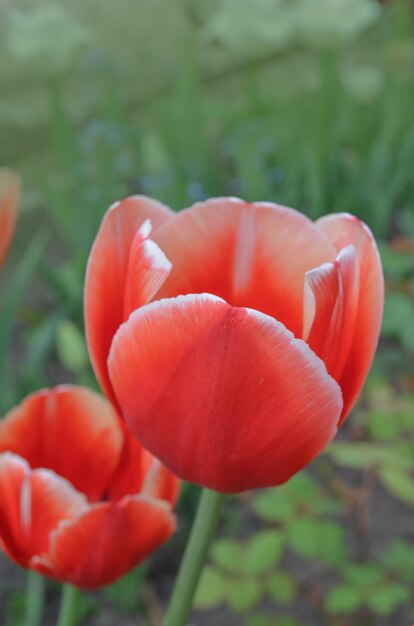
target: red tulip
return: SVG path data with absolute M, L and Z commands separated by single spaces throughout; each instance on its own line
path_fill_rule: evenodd
M 383 278 L 378 251 L 368 227 L 348 213 L 327 216 L 314 223 L 295 210 L 268 203 L 249 204 L 237 199 L 213 199 L 176 214 L 145 197 L 134 197 L 113 205 L 105 216 L 90 255 L 85 284 L 85 320 L 90 353 L 98 379 L 107 394 L 119 408 L 127 424 L 139 441 L 179 477 L 222 492 L 235 492 L 283 483 L 321 452 L 354 405 L 372 362 L 379 334 L 383 303 Z
M 18 202 L 20 189 L 19 180 L 15 173 L 8 169 L 1 169 L 0 172 L 0 267 L 3 262 L 15 229 L 17 218 Z
M 20 565 L 36 570 L 48 576 L 88 589 L 111 583 L 145 558 L 171 535 L 175 526 L 172 507 L 177 495 L 177 479 L 125 432 L 111 405 L 97 394 L 85 388 L 73 386 L 62 386 L 33 393 L 0 421 L 0 546 L 9 557 Z

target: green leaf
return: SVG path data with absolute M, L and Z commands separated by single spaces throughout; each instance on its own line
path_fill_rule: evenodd
M 237 612 L 245 612 L 255 607 L 260 602 L 263 593 L 262 586 L 259 581 L 253 580 L 241 579 L 232 581 L 228 586 L 228 591 L 226 598 L 230 607 Z
M 382 329 L 383 335 L 393 337 L 399 339 L 402 344 L 410 350 L 414 350 L 414 333 L 412 321 L 414 316 L 414 307 L 412 301 L 412 297 L 398 292 L 390 292 L 384 302 L 384 315 Z
M 362 563 L 360 564 L 352 564 L 347 566 L 343 573 L 347 580 L 349 582 L 358 587 L 371 587 L 380 584 L 384 579 L 384 572 L 376 565 L 369 563 Z
M 318 555 L 321 560 L 331 566 L 337 566 L 346 561 L 347 555 L 347 551 L 345 541 L 345 535 L 344 530 L 338 523 L 331 521 L 320 522 L 319 529 L 319 538 Z
M 273 566 L 277 565 L 280 559 L 284 545 L 284 536 L 280 531 L 274 530 L 266 530 L 256 534 L 248 543 L 245 548 L 245 553 L 244 566 L 247 573 L 252 574 L 260 573 L 268 569 Z
M 320 534 L 319 523 L 316 519 L 303 518 L 292 521 L 287 530 L 287 537 L 289 545 L 292 549 L 302 556 L 309 558 L 317 556 L 319 549 Z
M 380 467 L 379 476 L 384 486 L 393 496 L 409 505 L 414 505 L 414 479 L 410 476 L 408 472 L 396 467 L 385 466 L 381 468 Z
M 298 474 L 279 490 L 283 489 L 287 491 L 291 499 L 298 503 L 302 507 L 304 503 L 312 505 L 319 494 L 319 488 L 314 478 L 309 474 L 303 472 L 303 473 Z
M 347 584 L 341 584 L 332 588 L 327 595 L 325 602 L 325 607 L 331 614 L 344 614 L 348 615 L 353 613 L 361 607 L 362 601 L 361 595 L 357 587 Z
M 88 367 L 89 361 L 88 353 L 84 337 L 76 325 L 68 319 L 61 321 L 58 325 L 56 335 L 56 346 L 59 359 L 63 366 L 76 373 L 81 373 Z
M 386 464 L 404 468 L 411 468 L 412 464 L 411 460 L 400 455 L 390 447 L 381 444 L 364 442 L 333 442 L 326 451 L 338 465 L 355 469 L 366 469 L 379 466 Z
M 278 572 L 271 576 L 266 582 L 266 587 L 270 596 L 278 603 L 283 604 L 289 604 L 296 598 L 297 586 L 295 580 L 292 575 L 286 572 Z
M 382 561 L 386 570 L 410 582 L 414 579 L 414 548 L 412 545 L 405 541 L 398 539 L 391 542 L 383 557 Z
M 373 591 L 367 599 L 367 604 L 372 611 L 379 615 L 384 616 L 393 614 L 399 606 L 409 601 L 411 596 L 410 589 L 406 586 L 400 583 L 394 582 L 396 583 L 389 583 L 385 586 Z
M 195 596 L 194 604 L 196 608 L 205 609 L 213 608 L 225 601 L 228 588 L 227 582 L 225 578 L 217 569 L 208 565 L 204 567 Z
M 376 439 L 383 440 L 385 441 L 394 438 L 402 429 L 402 425 L 401 420 L 396 419 L 396 416 L 388 413 L 381 413 L 379 412 L 370 414 L 368 418 L 368 426 L 370 434 Z
M 238 572 L 239 571 L 244 558 L 244 551 L 245 545 L 242 543 L 235 540 L 227 539 L 220 539 L 215 541 L 212 547 L 211 552 L 212 559 L 219 565 L 225 569 Z
M 378 242 L 385 275 L 390 278 L 400 280 L 409 275 L 412 271 L 413 267 L 411 255 L 393 250 L 386 242 Z
M 333 566 L 340 564 L 346 560 L 346 548 L 345 544 L 344 531 L 338 523 L 331 521 L 324 522 L 314 518 L 303 518 L 292 521 L 287 530 L 287 534 L 289 546 L 300 555 L 307 558 L 317 558 L 326 563 Z
M 293 517 L 295 513 L 295 507 L 293 503 L 286 498 L 280 497 L 275 490 L 271 489 L 257 495 L 253 501 L 253 507 L 255 511 L 260 517 L 266 521 L 278 521 L 283 522 Z
M 18 317 L 19 308 L 25 295 L 27 286 L 32 276 L 36 269 L 46 246 L 48 235 L 46 231 L 41 231 L 36 234 L 23 254 L 16 271 L 14 273 L 10 282 L 6 297 L 2 298 L 0 309 L 0 378 L 2 382 L 2 392 L 0 400 L 0 407 L 1 411 L 6 410 L 10 404 L 17 400 L 13 396 L 12 383 L 8 380 L 9 374 L 9 360 L 6 356 L 8 352 L 8 348 L 13 336 L 12 330 Z

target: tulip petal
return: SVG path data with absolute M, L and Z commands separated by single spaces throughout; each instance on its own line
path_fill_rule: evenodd
M 356 319 L 359 289 L 359 269 L 354 244 L 342 249 L 333 263 L 327 263 L 309 272 L 305 276 L 304 309 L 304 331 L 303 338 L 317 355 L 323 360 L 331 376 L 339 381 L 351 347 Z
M 7 453 L 0 455 L 0 544 L 3 551 L 12 559 L 22 565 L 26 565 L 28 561 L 27 547 L 22 537 L 20 515 L 20 505 L 22 486 L 29 472 L 29 468 L 26 462 L 18 456 Z
M 76 490 L 68 481 L 49 470 L 37 469 L 30 473 L 29 487 L 26 491 L 26 499 L 30 499 L 31 509 L 26 520 L 21 509 L 23 532 L 27 532 L 27 542 L 33 554 L 40 554 L 48 549 L 50 534 L 61 523 L 77 517 L 89 509 L 85 496 Z
M 0 170 L 0 266 L 1 266 L 13 236 L 17 219 L 18 204 L 20 192 L 20 185 L 19 180 L 15 173 L 7 168 Z
M 124 422 L 118 421 L 124 433 L 124 441 L 118 464 L 110 482 L 107 493 L 107 497 L 111 502 L 115 502 L 129 494 L 135 494 L 141 492 L 143 483 L 147 469 L 147 453 L 138 441 L 131 435 Z
M 305 216 L 292 209 L 269 203 L 256 203 L 250 204 L 236 198 L 219 198 L 196 204 L 190 209 L 182 211 L 154 234 L 154 239 L 172 263 L 173 269 L 157 295 L 157 299 L 195 293 L 208 292 L 221 297 L 234 306 L 246 306 L 270 315 L 280 321 L 299 337 L 302 329 L 303 279 L 305 272 L 324 262 L 334 260 L 335 250 L 328 238 Z
M 381 325 L 384 299 L 384 283 L 381 262 L 377 247 L 371 232 L 367 226 L 354 216 L 347 214 L 337 214 L 324 217 L 317 221 L 317 225 L 331 240 L 338 251 L 351 244 L 355 244 L 359 269 L 359 290 L 355 326 L 348 358 L 339 381 L 344 399 L 344 406 L 341 418 L 342 423 L 353 407 L 362 388 L 366 378 L 376 350 Z
M 148 219 L 155 228 L 169 220 L 173 214 L 166 206 L 148 198 L 137 196 L 128 198 L 112 206 L 105 215 L 91 251 L 86 272 L 84 305 L 85 327 L 90 356 L 95 373 L 102 388 L 109 399 L 115 402 L 107 372 L 106 361 L 113 336 L 119 326 L 128 316 L 130 312 L 148 301 L 161 285 L 170 270 L 170 263 L 154 243 L 148 238 L 151 228 Z
M 145 449 L 141 445 L 130 433 L 124 422 L 119 422 L 124 431 L 124 444 L 119 464 L 108 489 L 108 497 L 111 502 L 115 502 L 127 495 L 140 493 L 167 501 L 173 504 L 177 501 L 179 493 L 179 482 L 177 478 Z
M 256 311 L 233 307 L 215 296 L 203 294 L 185 296 L 151 303 L 134 312 L 117 333 L 112 344 L 108 365 L 113 386 L 127 424 L 140 442 L 177 475 L 189 481 L 223 492 L 233 492 L 283 483 L 318 454 L 333 437 L 342 407 L 342 400 L 339 386 L 327 373 L 323 363 L 302 340 L 296 339 L 281 323 Z
M 148 456 L 151 456 L 152 460 L 151 465 L 149 468 L 142 487 L 142 494 L 170 502 L 174 506 L 179 498 L 179 481 L 162 463 L 147 452 Z
M 116 504 L 104 503 L 96 505 L 76 520 L 62 524 L 52 535 L 49 552 L 32 561 L 32 567 L 45 574 L 85 589 L 93 589 L 113 582 L 147 557 L 171 535 L 175 528 L 175 519 L 170 506 L 165 502 L 139 495 L 125 497 Z
M 86 498 L 74 489 L 69 482 L 50 471 L 39 469 L 32 472 L 25 460 L 18 456 L 10 453 L 0 454 L 0 535 L 3 548 L 9 556 L 23 566 L 29 566 L 32 556 L 45 551 L 48 547 L 50 534 L 62 520 L 67 520 L 84 512 L 87 507 Z
M 41 467 L 51 469 L 68 480 L 80 491 L 86 494 L 91 501 L 99 500 L 107 488 L 109 480 L 118 464 L 123 442 L 123 437 L 117 416 L 110 404 L 99 395 L 86 388 L 74 386 L 61 386 L 53 389 L 44 389 L 29 396 L 18 406 L 10 411 L 0 423 L 0 452 L 11 451 L 25 458 L 33 469 Z

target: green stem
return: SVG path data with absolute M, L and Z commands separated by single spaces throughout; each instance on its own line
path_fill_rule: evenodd
M 208 549 L 216 528 L 223 498 L 223 495 L 216 492 L 204 489 L 201 495 L 195 519 L 169 604 L 163 626 L 187 626 L 194 596 L 203 567 Z
M 41 626 L 44 604 L 44 591 L 45 583 L 44 578 L 33 571 L 29 571 L 28 576 L 26 595 L 26 609 L 25 626 Z
M 81 593 L 79 589 L 68 584 L 64 584 L 63 590 L 57 626 L 76 626 L 79 613 L 79 606 L 81 595 Z

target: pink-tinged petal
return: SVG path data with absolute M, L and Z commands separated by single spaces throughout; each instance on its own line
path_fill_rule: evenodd
M 93 589 L 112 583 L 146 558 L 157 548 L 168 539 L 175 529 L 175 519 L 169 504 L 143 496 L 131 496 L 123 499 L 116 504 L 104 503 L 95 505 L 87 512 L 76 520 L 62 524 L 52 536 L 48 553 L 32 561 L 32 567 L 45 574 L 85 589 Z
M 249 203 L 233 198 L 219 198 L 197 204 L 179 214 L 155 233 L 154 238 L 173 265 L 172 271 L 157 295 L 157 299 L 187 294 L 208 292 L 221 297 L 234 306 L 246 306 L 270 315 L 280 321 L 299 337 L 302 329 L 303 280 L 305 272 L 324 262 L 334 260 L 335 250 L 328 238 L 306 217 L 293 209 L 269 203 Z
M 170 502 L 174 506 L 178 500 L 180 489 L 180 482 L 162 463 L 147 452 L 148 457 L 151 457 L 151 464 L 145 477 L 142 488 L 142 494 Z
M 102 388 L 109 399 L 115 402 L 107 372 L 106 362 L 113 336 L 122 322 L 126 320 L 131 311 L 149 301 L 162 284 L 170 270 L 170 263 L 154 243 L 148 239 L 151 229 L 151 224 L 155 228 L 170 220 L 174 214 L 165 206 L 153 200 L 140 196 L 128 198 L 112 206 L 105 215 L 91 251 L 86 272 L 85 285 L 84 311 L 86 335 L 93 368 Z
M 18 456 L 10 453 L 0 454 L 0 536 L 4 550 L 15 561 L 24 566 L 30 566 L 31 558 L 35 555 L 43 552 L 48 549 L 50 533 L 55 530 L 60 522 L 78 516 L 86 510 L 87 506 L 85 497 L 74 489 L 68 481 L 47 470 L 39 470 L 31 471 L 25 460 Z
M 342 249 L 333 263 L 327 263 L 307 273 L 305 277 L 304 308 L 304 327 L 303 338 L 324 362 L 330 375 L 338 381 L 340 380 L 351 346 L 355 328 L 359 289 L 359 271 L 355 246 L 350 245 Z
M 119 457 L 119 462 L 110 482 L 107 493 L 108 498 L 111 502 L 115 502 L 127 495 L 141 493 L 142 486 L 147 469 L 147 453 L 138 441 L 132 436 L 124 423 L 120 421 L 119 423 L 123 430 L 124 440 L 122 451 Z
M 18 207 L 20 192 L 20 184 L 19 179 L 13 171 L 8 169 L 1 169 L 0 172 L 0 267 L 2 264 L 14 233 L 17 219 Z
M 180 478 L 223 492 L 235 492 L 283 483 L 317 455 L 333 437 L 342 407 L 341 393 L 337 384 L 327 373 L 323 363 L 302 340 L 298 340 L 279 322 L 254 310 L 233 307 L 215 296 L 204 294 L 187 296 L 152 303 L 133 313 L 114 338 L 108 363 L 112 383 L 127 424 L 140 442 Z
M 349 354 L 339 382 L 343 393 L 344 405 L 341 421 L 345 419 L 353 407 L 363 386 L 373 359 L 377 345 L 381 325 L 384 299 L 384 283 L 381 262 L 377 247 L 371 232 L 367 226 L 354 216 L 347 214 L 338 214 L 324 217 L 317 221 L 317 225 L 331 240 L 338 251 L 351 244 L 355 245 L 359 270 L 359 293 L 357 303 L 356 321 Z
M 109 480 L 118 464 L 123 442 L 123 435 L 116 413 L 110 404 L 98 394 L 86 388 L 74 386 L 62 386 L 52 389 L 44 389 L 29 396 L 19 405 L 10 411 L 0 423 L 0 452 L 9 451 L 18 454 L 27 460 L 32 469 L 41 467 L 51 469 L 68 480 L 80 491 L 86 494 L 91 501 L 100 499 L 107 488 Z
M 110 483 L 108 491 L 108 498 L 111 502 L 115 502 L 126 496 L 140 493 L 175 504 L 179 494 L 179 482 L 177 478 L 145 449 L 141 445 L 130 433 L 124 422 L 120 422 L 124 432 L 124 444 L 119 464 Z
M 33 555 L 41 554 L 48 549 L 51 533 L 57 528 L 60 523 L 76 518 L 89 509 L 87 501 L 84 495 L 74 489 L 68 481 L 49 470 L 37 469 L 30 473 L 30 477 L 23 488 L 21 510 L 22 530 Z
M 22 486 L 30 471 L 28 464 L 16 455 L 7 453 L 0 455 L 0 536 L 1 546 L 4 552 L 13 560 L 23 566 L 27 565 L 30 555 L 27 554 L 27 546 L 22 536 L 21 523 L 21 500 Z

